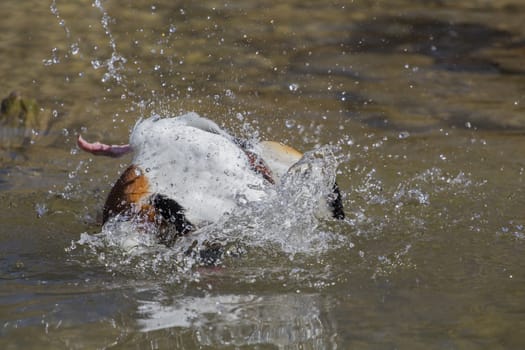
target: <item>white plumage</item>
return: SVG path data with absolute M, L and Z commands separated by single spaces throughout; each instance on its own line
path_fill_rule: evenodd
M 265 195 L 265 182 L 262 176 L 252 170 L 245 152 L 237 145 L 231 137 L 210 120 L 200 117 L 193 112 L 176 118 L 150 118 L 139 121 L 134 128 L 131 135 L 131 146 L 134 151 L 133 163 L 144 171 L 150 186 L 150 192 L 162 194 L 175 200 L 181 206 L 188 221 L 197 226 L 210 222 L 214 222 L 240 204 L 260 199 Z

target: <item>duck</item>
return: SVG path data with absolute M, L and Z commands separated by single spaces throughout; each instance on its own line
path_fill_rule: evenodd
M 303 154 L 294 148 L 275 141 L 261 141 L 254 144 L 234 137 L 211 120 L 192 112 L 175 117 L 153 117 L 140 119 L 132 129 L 129 144 L 111 145 L 99 142 L 88 142 L 79 133 L 77 143 L 80 149 L 94 155 L 118 158 L 133 152 L 132 161 L 119 177 L 109 192 L 102 211 L 102 225 L 113 219 L 122 220 L 137 220 L 153 224 L 159 242 L 171 247 L 178 238 L 219 220 L 226 215 L 234 212 L 242 205 L 264 199 L 267 195 L 268 189 L 278 184 L 290 168 L 302 158 Z M 341 194 L 336 183 L 333 188 L 334 195 L 327 199 L 328 215 L 336 219 L 345 219 Z

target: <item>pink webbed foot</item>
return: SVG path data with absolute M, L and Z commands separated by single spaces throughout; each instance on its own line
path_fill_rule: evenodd
M 79 135 L 77 140 L 77 144 L 79 148 L 85 151 L 94 155 L 97 155 L 113 157 L 115 158 L 120 157 L 128 153 L 132 152 L 132 148 L 129 144 L 121 145 L 109 145 L 98 142 L 90 143 L 83 139 L 81 135 Z

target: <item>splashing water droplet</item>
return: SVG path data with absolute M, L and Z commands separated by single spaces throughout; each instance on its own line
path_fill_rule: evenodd
M 293 128 L 296 124 L 295 120 L 291 119 L 287 119 L 285 122 L 285 126 L 290 129 L 291 128 Z
M 53 48 L 51 51 L 51 58 L 49 59 L 43 60 L 44 65 L 47 66 L 60 63 L 60 61 L 58 53 L 58 48 Z
M 107 71 L 102 78 L 102 82 L 106 83 L 112 80 L 116 81 L 119 84 L 123 84 L 125 79 L 122 73 L 128 60 L 118 53 L 116 42 L 110 29 L 111 18 L 102 5 L 101 0 L 94 0 L 92 6 L 99 9 L 102 14 L 101 24 L 104 30 L 106 35 L 109 39 L 109 45 L 111 49 L 111 57 L 106 60 L 92 60 L 92 64 L 93 68 L 98 69 L 102 67 L 106 67 Z
M 235 95 L 232 90 L 228 89 L 226 89 L 225 92 L 225 96 L 229 98 L 234 99 L 235 97 Z
M 410 135 L 411 134 L 407 131 L 403 131 L 399 133 L 398 136 L 399 139 L 405 139 L 409 137 Z
M 80 50 L 79 45 L 78 43 L 73 43 L 70 47 L 70 51 L 72 55 L 76 55 L 79 54 Z
M 36 204 L 35 205 L 35 210 L 38 218 L 40 218 L 45 215 L 48 211 L 48 209 L 45 203 L 38 203 Z

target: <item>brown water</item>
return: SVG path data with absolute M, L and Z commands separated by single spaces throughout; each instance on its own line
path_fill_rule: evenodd
M 517 349 L 525 347 L 525 233 L 523 188 L 525 163 L 525 55 L 524 2 L 517 0 L 485 1 L 245 1 L 241 2 L 123 1 L 83 1 L 55 2 L 3 0 L 0 7 L 1 96 L 16 90 L 36 99 L 51 121 L 50 130 L 24 149 L 4 149 L 0 171 L 0 349 L 88 349 L 103 348 L 164 349 L 168 348 L 347 349 Z M 304 151 L 326 144 L 339 145 L 339 156 L 351 156 L 339 166 L 338 178 L 348 218 L 344 223 L 322 222 L 312 229 L 313 242 L 287 242 L 304 223 L 299 215 L 291 225 L 282 224 L 282 242 L 275 245 L 275 227 L 259 226 L 260 242 L 238 242 L 247 254 L 225 259 L 221 268 L 182 267 L 153 252 L 130 258 L 89 241 L 99 232 L 100 209 L 110 187 L 128 160 L 95 159 L 76 150 L 76 134 L 115 143 L 126 141 L 131 127 L 140 116 L 154 113 L 175 114 L 192 110 L 213 119 L 237 135 L 287 142 Z

